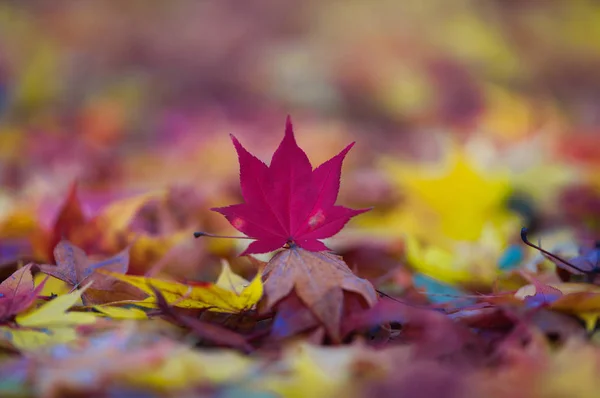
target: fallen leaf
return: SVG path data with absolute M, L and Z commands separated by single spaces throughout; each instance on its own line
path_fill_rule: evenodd
M 14 273 L 0 284 L 0 322 L 5 321 L 18 314 L 26 310 L 33 304 L 43 288 L 47 278 L 35 287 L 31 271 L 32 264 L 28 264 L 14 272 Z
M 222 267 L 221 272 L 215 283 L 215 285 L 227 290 L 237 293 L 243 290 L 250 282 L 238 275 L 233 272 L 229 264 L 226 260 L 222 260 Z
M 34 277 L 34 283 L 36 287 L 45 281 L 45 282 L 40 292 L 40 295 L 45 296 L 56 296 L 66 294 L 71 291 L 71 287 L 65 282 L 61 280 L 43 273 L 39 271 Z
M 68 241 L 63 240 L 55 247 L 54 256 L 57 262 L 57 266 L 44 264 L 39 266 L 41 271 L 65 282 L 74 289 L 84 282 L 91 282 L 93 287 L 90 291 L 85 293 L 82 297 L 84 305 L 93 304 L 101 304 L 107 302 L 128 299 L 140 299 L 144 296 L 136 289 L 132 289 L 121 284 L 117 284 L 115 279 L 95 272 L 99 269 L 105 269 L 117 273 L 125 274 L 128 269 L 129 253 L 127 249 L 110 258 L 100 261 L 95 261 L 88 257 L 84 251 Z
M 268 166 L 250 153 L 232 136 L 240 164 L 240 180 L 242 192 L 245 203 L 212 209 L 223 214 L 234 227 L 255 240 L 242 254 L 246 254 L 271 252 L 287 244 L 294 244 L 310 251 L 329 250 L 320 240 L 331 236 L 340 231 L 351 218 L 368 210 L 354 210 L 334 205 L 339 191 L 342 160 L 354 144 L 349 145 L 340 153 L 313 170 L 308 158 L 302 149 L 296 144 L 290 118 L 287 118 L 285 136 L 272 158 L 270 166 Z
M 538 306 L 542 305 L 552 310 L 576 316 L 584 322 L 588 331 L 593 331 L 600 316 L 600 287 L 591 284 L 577 283 L 561 283 L 545 285 L 538 282 L 533 284 L 524 286 L 515 293 L 515 297 L 524 300 L 526 304 Z
M 464 149 L 452 143 L 444 162 L 424 167 L 420 164 L 401 162 L 385 157 L 381 162 L 381 166 L 402 192 L 404 199 L 393 211 L 367 215 L 357 222 L 375 233 L 395 236 L 408 234 L 445 249 L 449 243 L 460 241 L 476 241 L 480 239 L 485 228 L 490 226 L 503 231 L 509 231 L 518 219 L 506 208 L 505 203 L 511 190 L 510 181 L 505 173 L 492 173 L 481 169 L 469 159 Z
M 22 350 L 33 350 L 45 345 L 61 343 L 74 340 L 77 336 L 75 328 L 80 325 L 90 324 L 96 322 L 97 316 L 91 313 L 81 312 L 67 312 L 73 305 L 79 301 L 81 296 L 90 285 L 88 284 L 81 289 L 65 295 L 59 296 L 26 313 L 18 315 L 15 320 L 18 327 L 0 327 L 0 331 L 4 334 L 4 338 L 8 339 L 13 345 Z
M 39 257 L 51 262 L 56 260 L 54 257 L 54 250 L 61 240 L 66 239 L 73 239 L 79 245 L 83 247 L 88 251 L 97 251 L 101 243 L 100 235 L 101 237 L 101 232 L 83 211 L 83 207 L 78 195 L 78 182 L 73 182 L 70 187 L 67 197 L 59 210 L 50 230 L 48 231 L 42 231 L 32 236 L 32 245 Z
M 375 290 L 369 282 L 354 275 L 344 262 L 341 257 L 327 252 L 316 252 L 308 251 L 299 247 L 293 247 L 276 254 L 268 263 L 265 269 L 264 274 L 265 307 L 270 309 L 276 306 L 278 302 L 294 291 L 303 302 L 326 329 L 328 333 L 334 340 L 339 341 L 340 337 L 340 326 L 344 303 L 344 291 L 358 294 L 364 301 L 367 307 L 372 307 L 377 301 L 377 295 Z
M 276 308 L 276 313 L 273 322 L 271 326 L 270 337 L 276 340 L 283 339 L 303 333 L 319 327 L 321 323 L 309 308 L 300 299 L 296 293 L 293 291 L 277 303 Z
M 98 305 L 91 308 L 110 318 L 115 319 L 149 319 L 145 311 L 141 309 L 137 308 L 128 308 L 106 305 Z
M 98 272 L 115 278 L 139 289 L 152 296 L 138 304 L 156 307 L 157 303 L 153 293 L 152 287 L 158 289 L 165 298 L 168 304 L 174 306 L 182 308 L 193 308 L 198 309 L 205 308 L 209 310 L 232 313 L 238 313 L 249 309 L 256 305 L 262 296 L 263 292 L 263 286 L 260 275 L 256 276 L 251 283 L 238 294 L 208 282 L 189 284 L 155 278 L 120 274 L 103 271 Z

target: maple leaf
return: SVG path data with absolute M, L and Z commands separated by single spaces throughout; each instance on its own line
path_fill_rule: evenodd
M 26 310 L 32 305 L 43 288 L 46 280 L 35 286 L 31 271 L 32 264 L 28 264 L 14 272 L 14 273 L 0 284 L 0 321 L 5 320 Z
M 156 307 L 157 302 L 153 292 L 153 288 L 159 290 L 169 305 L 182 308 L 199 309 L 204 308 L 214 311 L 232 313 L 237 313 L 247 310 L 256 305 L 263 295 L 263 286 L 260 273 L 245 287 L 239 293 L 208 282 L 184 283 L 162 279 L 113 273 L 101 269 L 99 273 L 116 278 L 141 290 L 151 296 L 145 300 L 135 303 L 144 306 Z
M 367 280 L 357 277 L 352 272 L 339 256 L 326 252 L 311 252 L 298 247 L 293 247 L 278 253 L 270 260 L 265 269 L 264 274 L 265 279 L 264 288 L 266 298 L 265 306 L 270 309 L 287 296 L 294 290 L 300 299 L 310 310 L 327 331 L 332 338 L 338 340 L 340 335 L 340 323 L 344 308 L 344 291 L 356 293 L 364 299 L 368 307 L 372 307 L 377 301 L 377 294 L 373 287 Z
M 103 243 L 103 239 L 98 238 L 105 235 L 93 218 L 89 218 L 85 213 L 78 194 L 78 182 L 73 182 L 70 187 L 66 198 L 61 206 L 51 227 L 50 230 L 41 230 L 31 236 L 31 243 L 34 249 L 36 255 L 46 261 L 51 261 L 55 260 L 53 256 L 56 245 L 62 240 L 67 239 L 71 240 L 79 246 L 83 248 L 88 252 L 102 252 L 101 247 Z
M 271 252 L 287 244 L 299 246 L 310 251 L 329 250 L 320 240 L 338 233 L 351 218 L 369 209 L 356 210 L 334 205 L 339 191 L 342 161 L 354 143 L 349 145 L 337 155 L 313 170 L 307 155 L 297 144 L 295 139 L 289 115 L 286 122 L 285 136 L 273 156 L 269 166 L 248 152 L 233 135 L 232 140 L 238 155 L 240 166 L 240 180 L 242 193 L 245 203 L 211 209 L 224 215 L 235 228 L 255 240 L 241 255 Z
M 176 197 L 178 191 L 174 189 L 152 191 L 115 201 L 103 207 L 101 211 L 89 217 L 84 213 L 82 203 L 78 194 L 78 183 L 73 183 L 50 231 L 39 231 L 30 238 L 37 255 L 47 261 L 57 260 L 53 255 L 55 246 L 62 240 L 69 240 L 89 254 L 105 255 L 114 252 L 123 247 L 123 242 L 133 242 L 130 249 L 129 272 L 142 274 L 151 265 L 160 259 L 187 236 L 191 230 L 182 230 L 183 226 L 178 224 L 173 212 L 181 211 L 180 199 Z
M 96 273 L 95 271 L 100 268 L 122 274 L 126 273 L 128 269 L 129 253 L 128 248 L 112 257 L 101 261 L 95 261 L 80 248 L 63 239 L 56 247 L 54 253 L 57 265 L 51 265 L 45 264 L 39 265 L 40 270 L 46 274 L 61 280 L 75 289 L 84 282 L 91 281 L 94 288 L 83 294 L 82 299 L 84 304 L 99 304 L 107 302 L 128 299 L 140 299 L 144 297 L 143 293 L 109 276 Z
M 392 211 L 381 211 L 372 213 L 360 219 L 359 224 L 378 234 L 388 236 L 404 235 L 408 233 L 435 245 L 447 248 L 457 241 L 475 242 L 480 239 L 486 228 L 492 226 L 502 232 L 511 232 L 519 218 L 506 209 L 506 200 L 510 195 L 512 187 L 507 173 L 485 171 L 479 168 L 458 145 L 450 144 L 445 160 L 429 165 L 402 162 L 389 158 L 382 158 L 379 163 L 381 168 L 398 187 L 405 199 Z

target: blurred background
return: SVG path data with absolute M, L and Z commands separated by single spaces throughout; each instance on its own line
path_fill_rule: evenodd
M 506 254 L 524 224 L 540 230 L 567 227 L 583 240 L 596 237 L 600 206 L 600 1 L 429 0 L 409 1 L 326 0 L 297 2 L 275 0 L 237 1 L 95 1 L 91 0 L 7 1 L 0 2 L 0 232 L 3 263 L 23 257 L 52 262 L 51 245 L 64 236 L 90 251 L 110 255 L 137 236 L 132 261 L 134 272 L 143 273 L 160 263 L 159 269 L 196 270 L 222 256 L 236 257 L 234 243 L 187 242 L 194 228 L 231 233 L 233 228 L 208 208 L 239 202 L 238 165 L 228 134 L 235 134 L 249 150 L 267 162 L 281 139 L 286 115 L 291 114 L 298 140 L 316 166 L 342 149 L 348 142 L 357 141 L 345 164 L 340 203 L 349 206 L 375 206 L 373 213 L 359 217 L 333 245 L 355 265 L 370 264 L 374 279 L 403 263 L 446 282 L 487 284 L 505 261 L 513 265 L 523 261 L 522 254 Z M 451 269 L 465 270 L 465 277 L 443 275 L 438 265 L 457 253 L 465 260 Z M 194 244 L 197 252 L 181 249 L 190 260 L 172 252 L 183 243 Z M 422 250 L 436 249 L 435 262 Z

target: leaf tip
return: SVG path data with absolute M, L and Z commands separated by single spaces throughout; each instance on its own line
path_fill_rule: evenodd
M 288 114 L 286 118 L 285 134 L 286 138 L 287 136 L 291 136 L 291 138 L 294 138 L 293 124 L 292 123 L 291 116 Z

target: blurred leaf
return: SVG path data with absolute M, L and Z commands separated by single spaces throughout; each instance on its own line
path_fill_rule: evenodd
M 43 280 L 35 287 L 31 271 L 32 264 L 29 264 L 16 271 L 0 284 L 0 322 L 20 313 L 28 309 L 33 304 L 43 288 L 46 280 Z
M 42 305 L 38 308 L 17 316 L 16 321 L 18 328 L 12 328 L 4 326 L 0 327 L 5 338 L 18 348 L 24 350 L 34 350 L 46 345 L 62 343 L 74 340 L 78 336 L 75 327 L 96 322 L 97 316 L 91 313 L 77 312 L 67 312 L 74 304 L 78 302 L 81 296 L 90 285 L 90 283 L 81 289 L 65 295 L 59 296 Z

